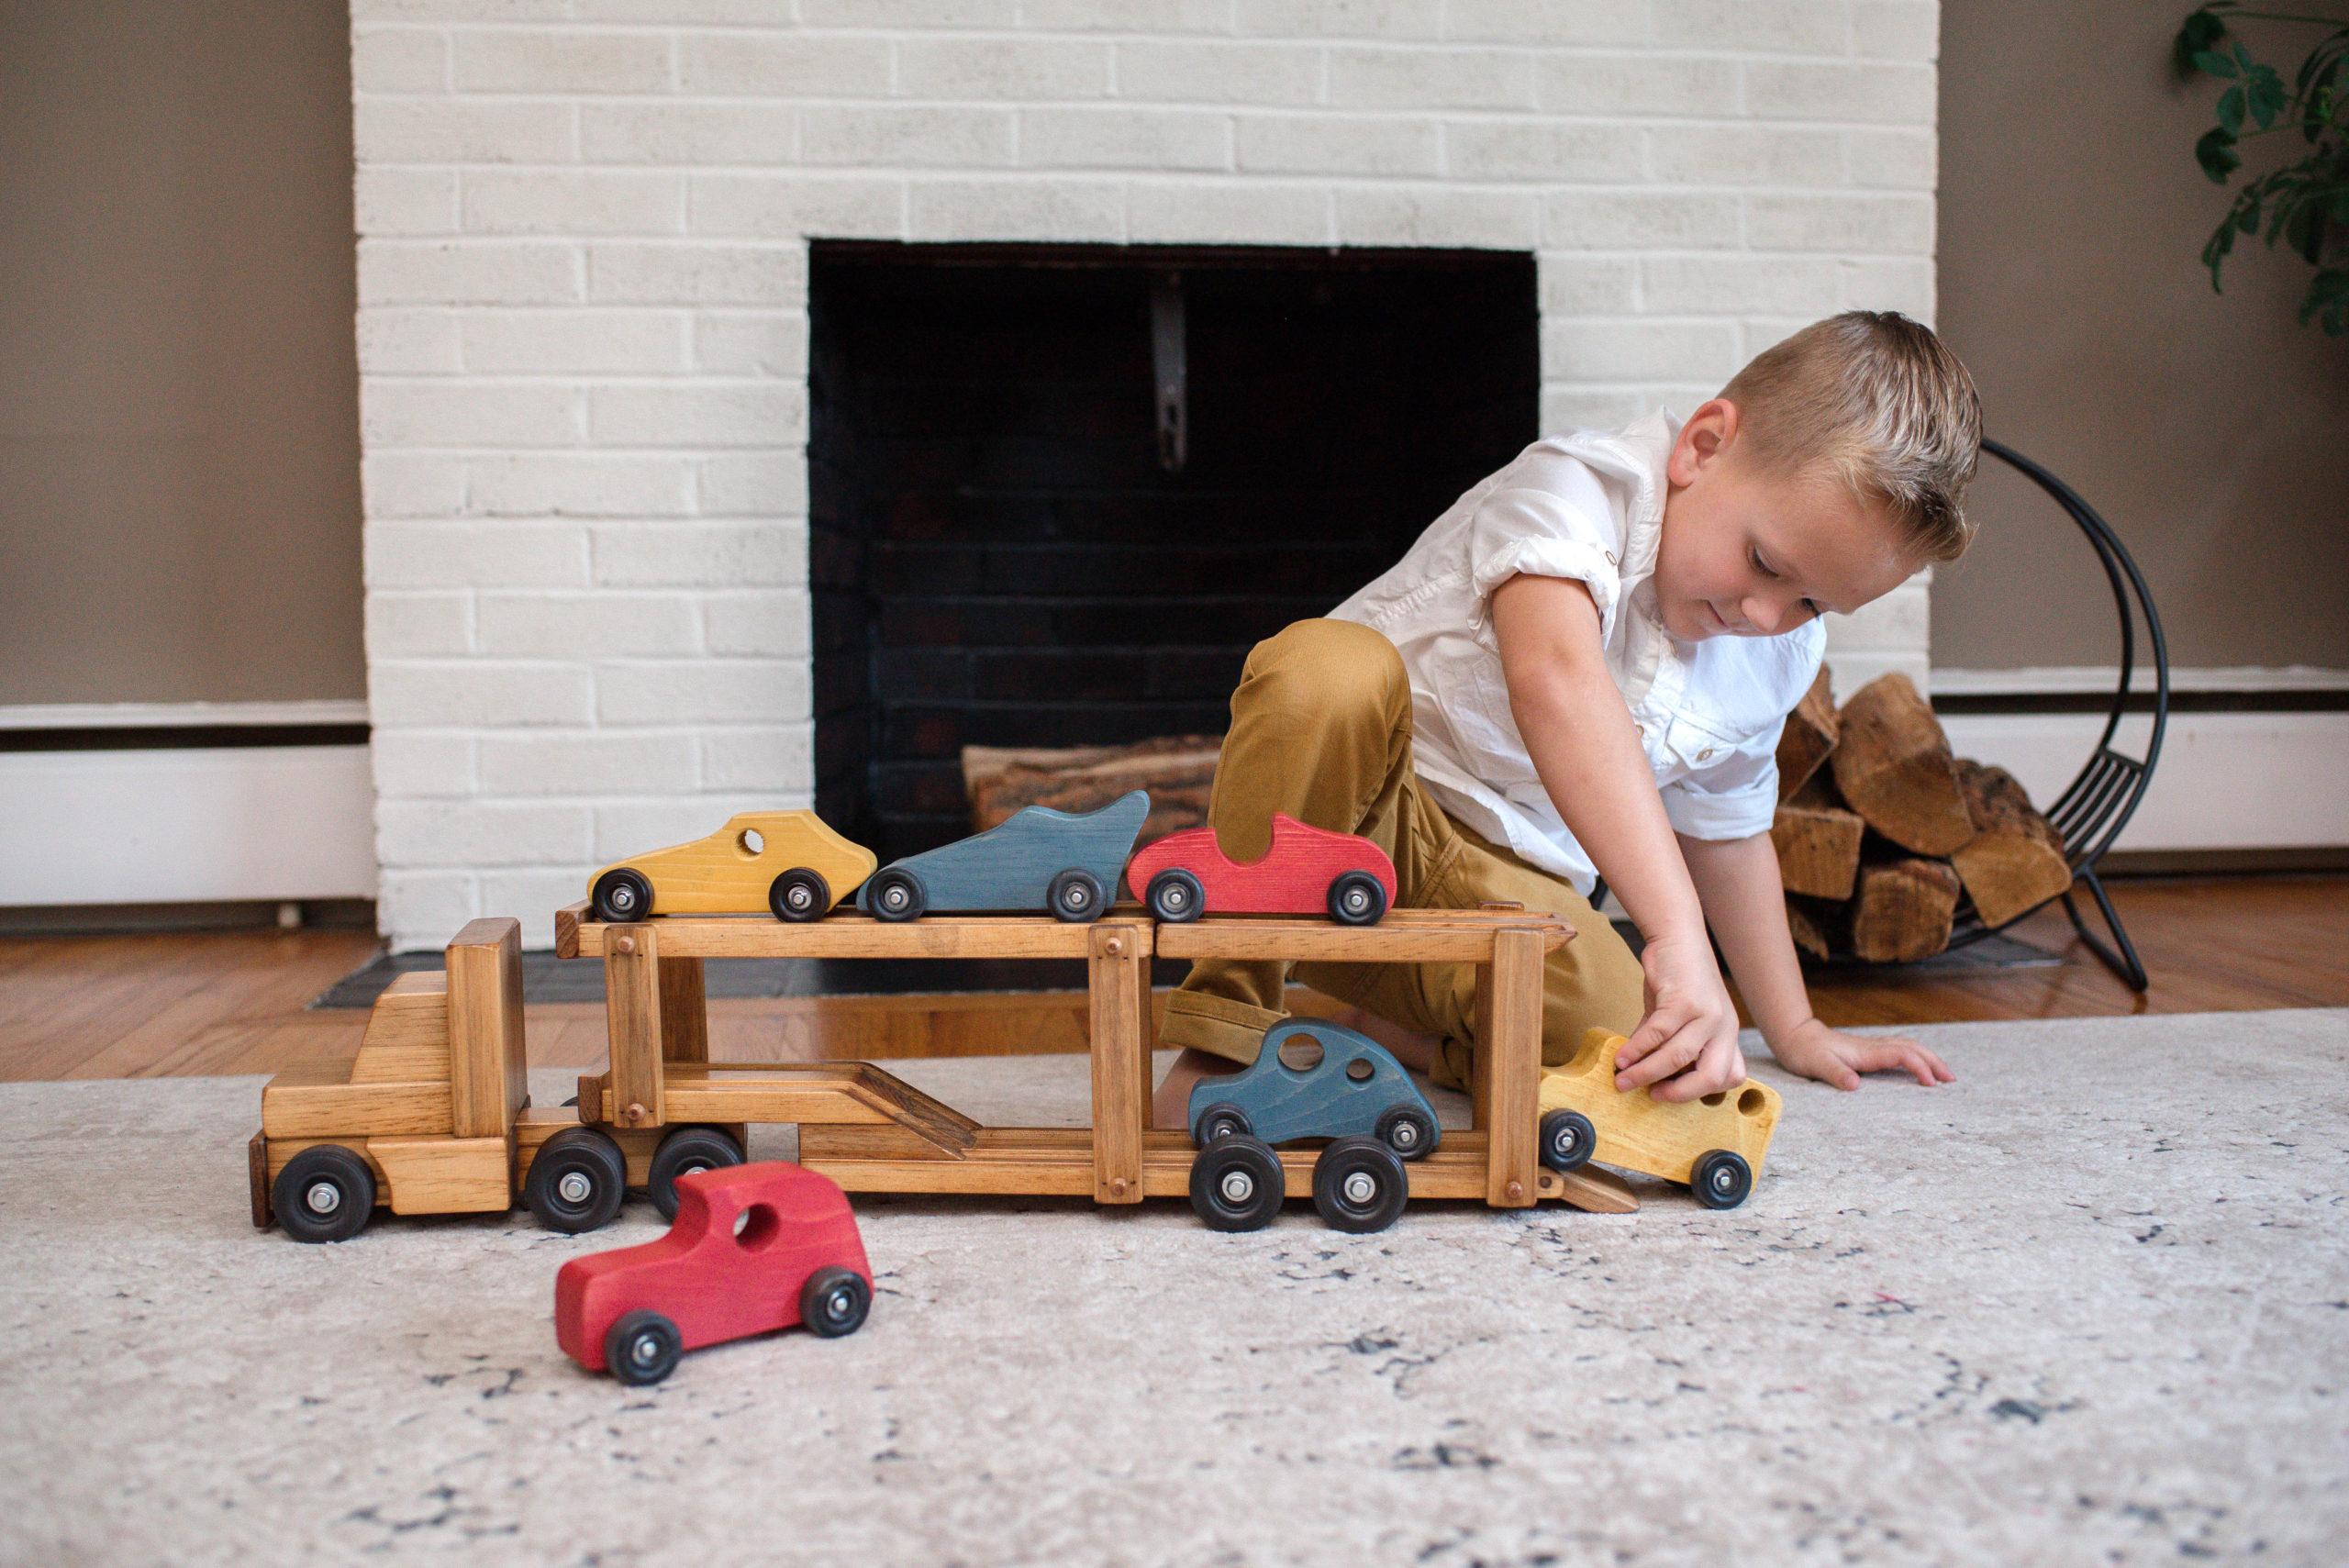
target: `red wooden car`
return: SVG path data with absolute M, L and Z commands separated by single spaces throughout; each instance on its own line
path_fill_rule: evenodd
M 846 1335 L 863 1324 L 871 1300 L 871 1273 L 853 1215 L 840 1185 L 793 1162 L 769 1162 L 695 1172 L 676 1179 L 677 1211 L 668 1234 L 652 1242 L 569 1260 L 558 1273 L 554 1319 L 560 1348 L 590 1371 L 608 1369 L 622 1384 L 644 1385 L 667 1377 L 684 1351 L 803 1323 L 824 1338 Z
M 1311 827 L 1284 813 L 1273 814 L 1270 848 L 1262 859 L 1243 866 L 1224 856 L 1211 826 L 1171 834 L 1136 851 L 1127 866 L 1126 878 L 1158 920 L 1172 922 L 1190 921 L 1205 912 L 1305 914 L 1324 913 L 1341 925 L 1376 924 L 1393 902 L 1397 878 L 1390 858 L 1369 840 Z

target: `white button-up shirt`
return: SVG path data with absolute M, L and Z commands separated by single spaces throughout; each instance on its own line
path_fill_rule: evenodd
M 1486 838 L 1589 893 L 1597 879 L 1595 864 L 1564 825 L 1537 774 L 1512 715 L 1488 607 L 1491 591 L 1520 573 L 1572 579 L 1585 584 L 1599 613 L 1605 662 L 1638 728 L 1669 819 L 1677 832 L 1704 840 L 1743 838 L 1769 829 L 1776 799 L 1776 748 L 1785 718 L 1808 689 L 1823 658 L 1824 630 L 1815 619 L 1777 637 L 1676 640 L 1659 618 L 1653 580 L 1666 491 L 1665 466 L 1681 421 L 1662 411 L 1617 432 L 1586 431 L 1542 439 L 1466 494 L 1430 527 L 1397 564 L 1330 613 L 1381 630 L 1400 651 L 1413 692 L 1415 773 L 1445 810 Z

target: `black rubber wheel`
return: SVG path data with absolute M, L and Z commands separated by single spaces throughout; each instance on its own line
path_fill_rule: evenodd
M 1144 900 L 1153 917 L 1164 923 L 1185 923 L 1195 920 L 1203 913 L 1205 902 L 1204 890 L 1199 879 L 1191 872 L 1179 868 L 1169 868 L 1151 879 Z
M 892 867 L 876 873 L 872 880 L 867 898 L 871 912 L 875 918 L 890 922 L 910 921 L 920 917 L 927 908 L 925 891 L 918 875 L 908 870 Z
M 835 902 L 828 881 L 812 868 L 793 868 L 779 874 L 770 885 L 769 908 L 779 920 L 800 924 L 822 919 Z
M 609 1135 L 592 1128 L 566 1128 L 547 1140 L 531 1163 L 524 1183 L 524 1202 L 544 1228 L 573 1235 L 609 1224 L 618 1212 L 626 1188 L 626 1161 L 617 1142 Z
M 1385 887 L 1376 877 L 1366 872 L 1355 871 L 1342 873 L 1332 881 L 1328 889 L 1326 901 L 1329 917 L 1340 925 L 1366 926 L 1377 923 L 1387 910 L 1387 899 Z
M 1596 1136 L 1592 1122 L 1580 1112 L 1561 1108 L 1544 1114 L 1540 1124 L 1538 1145 L 1539 1159 L 1544 1166 L 1561 1173 L 1573 1172 L 1587 1162 L 1595 1151 Z
M 623 866 L 607 871 L 597 879 L 592 894 L 592 913 L 596 920 L 607 923 L 627 923 L 643 920 L 653 911 L 653 891 L 648 880 L 634 869 Z
M 1248 1137 L 1252 1135 L 1252 1124 L 1243 1110 L 1230 1102 L 1214 1102 L 1206 1106 L 1197 1118 L 1193 1129 L 1194 1142 L 1202 1149 L 1233 1137 Z
M 658 1383 L 672 1373 L 683 1354 L 682 1338 L 676 1325 L 668 1318 L 652 1310 L 640 1309 L 622 1314 L 607 1333 L 604 1345 L 605 1365 L 617 1381 L 626 1385 L 640 1386 Z
M 1698 1157 L 1691 1172 L 1690 1192 L 1702 1206 L 1714 1209 L 1728 1209 L 1740 1206 L 1751 1193 L 1753 1179 L 1750 1168 L 1742 1156 L 1731 1151 L 1713 1150 Z
M 1313 1195 L 1316 1209 L 1331 1228 L 1357 1234 L 1386 1229 L 1401 1215 L 1408 1198 L 1408 1178 L 1400 1160 L 1387 1144 L 1375 1138 L 1354 1136 L 1336 1140 L 1322 1151 L 1314 1168 Z
M 1052 880 L 1047 891 L 1047 905 L 1052 914 L 1063 923 L 1084 923 L 1097 920 L 1105 910 L 1107 901 L 1101 883 L 1091 872 L 1079 868 L 1063 870 Z
M 1375 1134 L 1402 1160 L 1408 1162 L 1423 1158 L 1441 1143 L 1441 1130 L 1432 1117 L 1416 1106 L 1403 1105 L 1391 1107 L 1378 1118 Z
M 664 1220 L 674 1220 L 679 1204 L 674 1184 L 679 1177 L 693 1172 L 735 1166 L 743 1162 L 743 1151 L 731 1135 L 716 1128 L 690 1126 L 675 1129 L 663 1138 L 651 1162 L 645 1189 Z
M 311 1243 L 348 1240 L 361 1232 L 372 1216 L 376 1195 L 373 1170 L 358 1153 L 339 1144 L 320 1144 L 300 1151 L 289 1160 L 271 1187 L 271 1205 L 279 1223 L 293 1240 Z
M 800 1314 L 803 1324 L 819 1337 L 841 1337 L 856 1331 L 865 1321 L 871 1304 L 871 1287 L 865 1279 L 844 1266 L 829 1266 L 817 1270 L 804 1282 L 800 1294 Z
M 1223 1139 L 1202 1151 L 1194 1161 L 1189 1176 L 1189 1195 L 1194 1211 L 1209 1229 L 1223 1231 L 1248 1231 L 1269 1226 L 1284 1202 L 1286 1180 L 1279 1159 L 1270 1146 L 1248 1135 Z

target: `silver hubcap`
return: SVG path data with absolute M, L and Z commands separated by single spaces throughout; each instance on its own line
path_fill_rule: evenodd
M 787 891 L 786 899 L 789 906 L 796 910 L 805 910 L 811 906 L 813 900 L 812 891 L 804 885 L 795 885 Z
M 1368 907 L 1369 900 L 1364 891 L 1357 887 L 1349 890 L 1344 900 L 1345 906 L 1350 913 L 1361 913 Z
M 1235 1205 L 1246 1204 L 1252 1196 L 1255 1185 L 1253 1179 L 1245 1172 L 1234 1170 L 1226 1173 L 1220 1182 L 1220 1191 L 1225 1200 Z
M 322 1216 L 333 1214 L 340 1206 L 343 1198 L 340 1190 L 335 1184 L 322 1181 L 313 1184 L 305 1193 L 304 1203 L 310 1213 Z
M 1167 909 L 1178 912 L 1186 907 L 1188 901 L 1188 890 L 1179 884 L 1172 884 L 1162 891 L 1161 903 Z
M 1734 1172 L 1725 1165 L 1718 1168 L 1712 1175 L 1712 1184 L 1715 1191 L 1725 1194 L 1734 1189 L 1736 1183 Z
M 1072 884 L 1064 888 L 1063 895 L 1063 906 L 1073 910 L 1084 909 L 1090 904 L 1090 892 L 1081 884 Z
M 609 900 L 615 908 L 625 911 L 632 908 L 636 899 L 635 892 L 631 886 L 625 884 L 619 884 L 613 889 Z
M 1357 1172 L 1350 1174 L 1345 1178 L 1341 1188 L 1343 1195 L 1350 1204 L 1365 1207 L 1376 1197 L 1377 1183 L 1369 1173 Z
M 1415 1146 L 1418 1135 L 1416 1126 L 1407 1120 L 1395 1125 L 1390 1131 L 1390 1142 L 1399 1148 L 1408 1149 Z
M 825 1316 L 831 1320 L 843 1320 L 850 1315 L 852 1304 L 849 1292 L 843 1288 L 835 1291 L 827 1297 L 824 1307 Z
M 892 910 L 897 910 L 905 908 L 908 901 L 906 890 L 900 885 L 892 885 L 884 892 L 883 900 L 885 906 Z
M 592 1193 L 592 1183 L 583 1173 L 572 1172 L 562 1175 L 557 1183 L 557 1194 L 566 1203 L 576 1205 L 585 1203 Z
M 682 1167 L 677 1173 L 680 1177 L 710 1170 L 712 1166 L 706 1162 L 694 1162 Z
M 655 1336 L 649 1334 L 643 1334 L 637 1337 L 631 1347 L 630 1357 L 634 1363 L 640 1366 L 651 1365 L 658 1360 L 661 1347 Z

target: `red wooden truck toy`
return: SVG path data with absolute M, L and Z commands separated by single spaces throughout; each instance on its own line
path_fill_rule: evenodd
M 1166 836 L 1137 851 L 1127 864 L 1126 878 L 1157 920 L 1186 924 L 1205 913 L 1323 914 L 1339 924 L 1364 926 L 1377 923 L 1394 903 L 1397 875 L 1389 857 L 1368 839 L 1311 827 L 1285 813 L 1273 814 L 1268 851 L 1254 862 L 1236 863 L 1223 853 L 1212 827 L 1204 826 Z
M 648 1385 L 667 1377 L 685 1351 L 802 1324 L 822 1338 L 846 1335 L 863 1326 L 871 1301 L 871 1272 L 854 1218 L 841 1187 L 829 1178 L 790 1162 L 771 1162 L 697 1171 L 676 1180 L 677 1211 L 668 1234 L 652 1242 L 569 1260 L 558 1273 L 554 1324 L 560 1347 L 588 1371 L 607 1370 L 626 1385 Z

